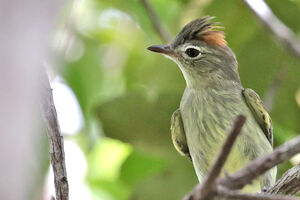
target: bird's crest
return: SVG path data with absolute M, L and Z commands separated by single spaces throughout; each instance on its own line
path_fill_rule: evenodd
M 208 44 L 220 46 L 227 46 L 227 41 L 226 43 L 224 32 L 215 29 L 219 29 L 224 27 L 216 26 L 215 25 L 219 23 L 213 22 L 210 21 L 215 17 L 206 16 L 206 17 L 201 18 L 194 20 L 185 26 L 177 36 L 174 42 L 178 45 L 183 43 L 188 40 L 200 40 L 205 42 Z

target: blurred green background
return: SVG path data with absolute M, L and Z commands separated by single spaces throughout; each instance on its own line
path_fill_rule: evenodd
M 81 126 L 74 134 L 65 134 L 66 142 L 70 141 L 78 146 L 83 155 L 83 160 L 86 164 L 83 181 L 93 200 L 144 200 L 157 199 L 172 200 L 182 198 L 197 182 L 192 163 L 178 154 L 173 147 L 169 130 L 171 114 L 178 108 L 185 85 L 181 72 L 173 62 L 146 50 L 148 46 L 162 43 L 151 23 L 140 0 L 76 0 L 69 3 L 60 17 L 64 23 L 60 24 L 54 40 L 55 51 L 60 57 L 54 75 L 60 77 L 59 82 L 68 85 L 75 95 L 82 113 Z M 300 132 L 300 62 L 288 53 L 267 31 L 242 1 L 227 0 L 148 0 L 159 16 L 162 24 L 173 36 L 190 20 L 207 15 L 217 16 L 215 20 L 225 27 L 226 39 L 236 55 L 239 62 L 239 71 L 243 85 L 253 89 L 263 98 L 277 75 L 281 80 L 271 113 L 274 125 L 275 146 L 280 145 Z M 300 0 L 268 0 L 267 3 L 276 15 L 298 35 L 300 32 Z M 279 176 L 287 169 L 300 160 L 296 158 L 291 161 L 279 166 Z M 71 190 L 74 184 L 69 176 Z M 67 162 L 70 154 L 66 149 Z M 67 166 L 67 171 L 76 166 Z M 58 108 L 58 114 L 63 111 Z M 63 97 L 56 95 L 56 99 Z

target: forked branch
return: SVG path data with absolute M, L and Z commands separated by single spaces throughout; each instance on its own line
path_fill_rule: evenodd
M 285 143 L 276 149 L 271 153 L 255 160 L 249 163 L 246 167 L 235 173 L 224 178 L 215 181 L 217 175 L 219 175 L 219 171 L 222 167 L 224 163 L 219 161 L 223 154 L 227 156 L 230 151 L 223 146 L 220 152 L 219 156 L 207 178 L 202 185 L 198 184 L 192 192 L 184 197 L 184 200 L 196 200 L 220 198 L 231 199 L 257 199 L 284 200 L 299 199 L 296 197 L 277 195 L 277 193 L 283 194 L 294 195 L 300 191 L 300 179 L 299 170 L 300 166 L 297 166 L 291 169 L 278 180 L 276 184 L 265 193 L 259 194 L 246 194 L 237 190 L 242 189 L 245 185 L 249 184 L 256 178 L 275 166 L 287 160 L 296 154 L 300 152 L 300 136 L 298 136 L 293 139 Z M 234 140 L 234 137 L 227 137 L 226 143 L 230 140 Z M 236 122 L 233 130 L 235 130 L 237 126 Z M 219 163 L 220 167 L 215 167 Z

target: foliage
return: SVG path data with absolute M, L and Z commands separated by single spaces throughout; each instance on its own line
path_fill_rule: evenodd
M 75 38 L 75 42 L 71 43 L 72 52 L 63 58 L 61 74 L 67 83 L 74 91 L 82 109 L 85 119 L 85 129 L 77 136 L 88 160 L 88 170 L 87 181 L 93 192 L 94 199 L 179 199 L 197 183 L 191 162 L 177 154 L 171 143 L 169 127 L 170 115 L 179 106 L 180 98 L 185 86 L 184 80 L 179 70 L 174 63 L 160 56 L 152 54 L 146 50 L 149 45 L 161 43 L 142 5 L 139 0 L 87 0 L 81 2 L 75 9 L 70 30 Z M 275 145 L 279 145 L 300 131 L 300 111 L 295 99 L 295 94 L 300 85 L 300 62 L 293 57 L 280 45 L 276 44 L 270 35 L 255 18 L 242 1 L 230 0 L 205 0 L 201 1 L 193 0 L 153 0 L 149 1 L 160 17 L 162 23 L 174 36 L 185 23 L 192 19 L 206 15 L 216 16 L 215 21 L 219 21 L 225 28 L 228 43 L 235 53 L 239 62 L 239 71 L 244 87 L 250 87 L 259 93 L 262 98 L 279 70 L 283 65 L 287 72 L 283 79 L 271 113 L 275 126 Z M 269 0 L 268 4 L 279 17 L 294 31 L 298 33 L 300 29 L 300 1 L 292 0 L 283 1 Z M 106 137 L 94 137 L 90 130 L 96 118 Z M 280 167 L 280 174 L 291 164 L 287 163 Z

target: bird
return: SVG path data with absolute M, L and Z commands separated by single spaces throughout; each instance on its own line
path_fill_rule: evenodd
M 197 176 L 200 183 L 204 181 L 233 125 L 235 118 L 239 115 L 244 115 L 247 119 L 231 151 L 227 160 L 224 165 L 221 176 L 229 175 L 243 168 L 251 161 L 273 151 L 273 127 L 271 118 L 258 94 L 253 90 L 249 88 L 243 88 L 238 71 L 238 63 L 235 55 L 225 40 L 225 34 L 216 23 L 211 21 L 215 18 L 210 16 L 206 16 L 194 20 L 184 26 L 177 36 L 169 43 L 165 45 L 155 45 L 148 47 L 148 50 L 162 54 L 176 63 L 182 73 L 186 83 L 186 87 L 184 91 L 181 99 L 179 108 L 174 112 L 171 118 L 171 138 L 176 150 L 182 155 L 188 157 L 192 162 Z M 277 169 L 273 168 L 256 179 L 249 185 L 246 186 L 241 190 L 249 192 L 261 192 L 272 186 L 275 182 Z

